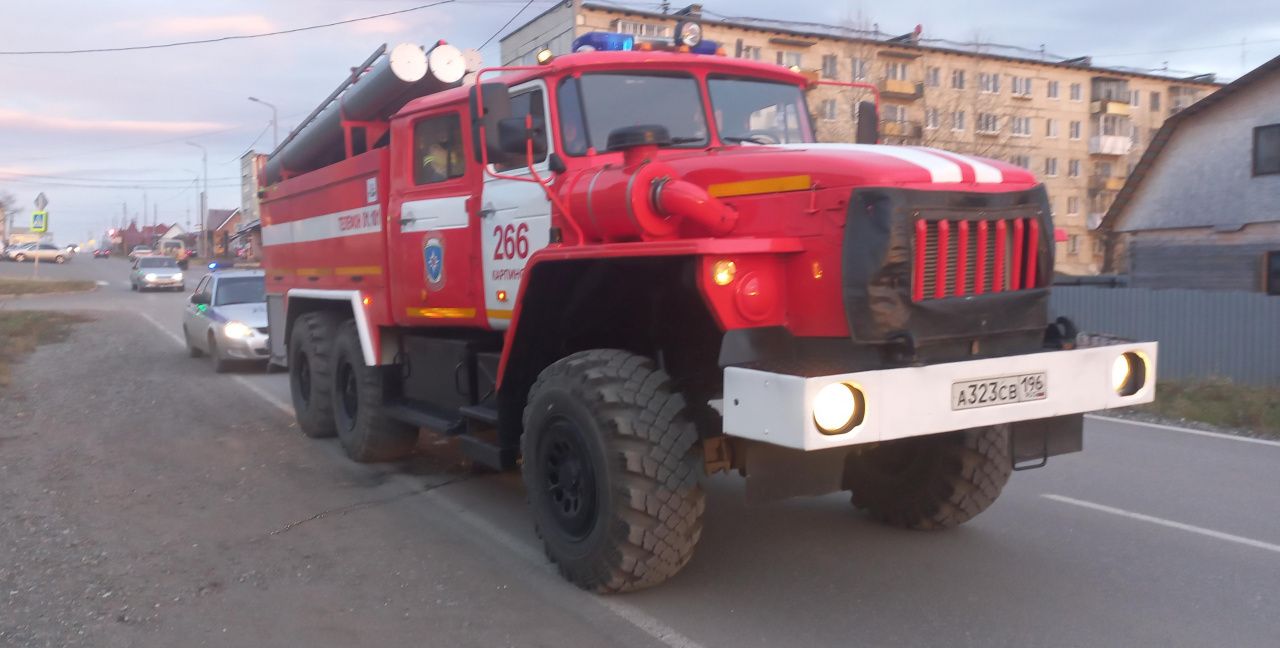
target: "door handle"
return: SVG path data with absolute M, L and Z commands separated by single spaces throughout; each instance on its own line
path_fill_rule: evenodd
M 493 216 L 498 210 L 493 207 L 487 207 L 480 209 L 479 214 L 480 218 L 487 218 Z

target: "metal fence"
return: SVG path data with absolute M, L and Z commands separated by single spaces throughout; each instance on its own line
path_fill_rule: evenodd
M 1062 315 L 1071 318 L 1082 331 L 1111 334 L 1137 340 L 1155 340 L 1160 343 L 1158 373 L 1164 379 L 1186 380 L 1225 378 L 1242 384 L 1261 385 L 1280 385 L 1280 298 L 1257 293 L 1186 290 L 1155 290 L 1140 288 L 1104 288 L 1077 286 L 1058 286 L 1053 289 L 1050 308 L 1053 318 Z

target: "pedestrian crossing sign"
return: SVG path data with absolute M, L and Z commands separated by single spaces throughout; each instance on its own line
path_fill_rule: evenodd
M 48 213 L 45 211 L 36 211 L 32 213 L 32 220 L 31 231 L 35 233 L 44 233 L 48 231 Z

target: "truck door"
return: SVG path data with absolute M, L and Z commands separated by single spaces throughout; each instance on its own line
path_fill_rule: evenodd
M 530 255 L 550 243 L 551 205 L 542 187 L 537 183 L 485 177 L 480 207 L 480 249 L 484 278 L 484 305 L 489 325 L 494 329 L 506 329 L 510 323 L 522 275 Z M 542 80 L 538 80 L 511 88 L 512 117 L 531 115 L 549 122 L 546 86 Z M 529 176 L 529 171 L 525 158 L 516 162 L 492 165 L 495 171 L 507 175 Z M 549 175 L 547 157 L 553 151 L 552 142 L 548 141 L 541 157 L 535 160 L 535 168 L 543 178 Z
M 392 215 L 389 255 L 394 280 L 391 285 L 393 315 L 397 321 L 410 324 L 438 323 L 442 325 L 479 324 L 485 321 L 484 313 L 478 312 L 479 299 L 474 286 L 476 237 L 468 214 L 468 199 L 478 182 L 479 168 L 468 169 L 460 111 L 456 109 L 419 116 L 409 123 L 407 137 L 392 139 L 406 142 L 403 150 L 393 149 L 392 172 L 398 174 L 398 185 L 405 188 L 392 196 Z

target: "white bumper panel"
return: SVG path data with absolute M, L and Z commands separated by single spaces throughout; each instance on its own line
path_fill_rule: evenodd
M 723 422 L 725 434 L 803 450 L 815 450 L 1086 412 L 1152 402 L 1156 380 L 1157 342 L 1101 346 L 923 366 L 814 377 L 804 377 L 733 367 L 724 370 Z M 1045 399 L 968 409 L 952 410 L 952 383 L 1044 372 L 1048 391 Z M 865 415 L 862 423 L 842 435 L 821 434 L 813 420 L 811 404 L 818 390 L 833 382 L 844 382 L 858 387 L 865 394 Z M 1133 396 L 1121 396 L 1111 387 L 1113 362 L 1124 352 L 1136 352 L 1147 361 L 1145 384 Z

